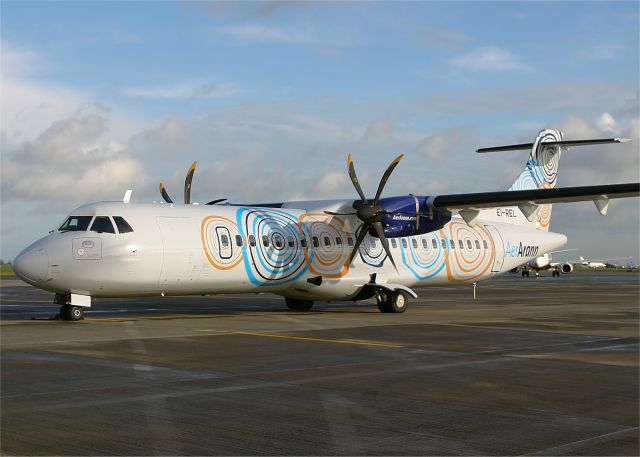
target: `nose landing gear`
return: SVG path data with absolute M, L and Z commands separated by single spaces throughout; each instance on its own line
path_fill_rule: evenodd
M 73 294 L 56 294 L 54 298 L 54 304 L 58 304 L 63 305 L 60 307 L 59 316 L 60 320 L 75 321 L 83 320 L 84 308 L 90 305 L 90 296 L 80 296 Z M 82 306 L 78 306 L 79 303 Z
M 65 304 L 60 309 L 60 320 L 77 321 L 83 319 L 83 308 L 78 306 L 74 306 Z

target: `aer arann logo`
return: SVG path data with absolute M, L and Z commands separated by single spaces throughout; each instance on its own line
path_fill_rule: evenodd
M 505 248 L 505 256 L 512 257 L 536 257 L 539 250 L 539 246 L 535 245 L 525 245 L 521 242 L 517 244 L 512 244 L 507 241 Z

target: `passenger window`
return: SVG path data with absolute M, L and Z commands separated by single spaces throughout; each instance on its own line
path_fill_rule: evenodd
M 97 216 L 94 221 L 91 227 L 91 231 L 102 233 L 111 233 L 115 234 L 115 230 L 108 216 Z
M 133 230 L 123 217 L 119 216 L 114 216 L 113 219 L 120 234 L 133 232 Z
M 462 240 L 458 240 L 459 246 L 460 249 L 464 249 L 464 245 Z
M 488 249 L 488 245 L 486 240 L 483 240 L 483 245 L 485 249 Z
M 235 238 L 237 246 L 241 247 L 243 245 L 243 241 L 242 236 L 238 235 L 236 235 Z
M 331 245 L 331 241 L 329 237 L 325 236 L 324 239 L 324 244 L 325 246 L 329 246 Z
M 391 244 L 392 248 L 397 248 L 397 243 L 396 239 L 392 238 L 391 240 Z
M 339 237 L 336 237 L 336 245 L 338 246 L 342 246 L 342 241 L 341 237 L 337 236 Z
M 475 240 L 476 249 L 480 250 L 478 249 L 480 249 L 480 245 L 479 240 Z
M 414 249 L 417 249 L 418 247 L 417 240 L 415 239 L 411 239 L 412 245 Z
M 274 244 L 276 248 L 280 249 L 284 247 L 284 240 L 281 235 L 275 235 L 273 238 Z
M 425 238 L 421 238 L 421 243 L 424 250 L 428 250 L 428 244 L 426 239 Z
M 229 240 L 228 236 L 223 234 L 223 235 L 220 236 L 222 247 L 226 248 L 229 247 Z
M 288 237 L 288 246 L 290 247 L 294 247 L 294 238 L 292 237 Z
M 319 240 L 317 236 L 313 236 L 312 238 L 313 246 L 317 248 L 320 245 Z
M 472 248 L 472 244 L 471 240 L 467 239 L 466 245 L 467 243 L 467 247 L 470 251 Z
M 435 238 L 432 238 L 432 247 L 435 249 L 437 249 L 438 245 L 437 247 L 437 242 Z
M 443 249 L 447 249 L 446 239 L 445 241 L 444 237 L 442 240 L 441 238 L 441 244 Z
M 456 249 L 456 245 L 455 241 L 456 240 L 450 239 L 450 243 L 451 249 Z
M 347 240 L 348 246 L 353 246 L 354 244 L 354 242 L 352 237 L 348 237 Z
M 263 235 L 262 238 L 262 242 L 263 246 L 268 247 L 269 245 L 269 240 L 267 236 L 265 235 Z
M 407 248 L 407 242 L 405 238 L 403 238 L 402 237 L 401 242 L 403 248 Z
M 249 242 L 250 246 L 255 247 L 256 245 L 256 240 L 254 235 L 249 235 Z
M 92 219 L 92 216 L 70 216 L 63 224 L 58 230 L 61 232 L 68 231 L 85 231 L 87 230 Z
M 303 248 L 306 248 L 307 246 L 307 242 L 306 238 L 302 237 L 301 236 L 300 243 Z

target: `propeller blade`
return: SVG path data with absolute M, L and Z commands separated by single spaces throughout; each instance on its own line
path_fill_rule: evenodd
M 358 236 L 355 244 L 350 256 L 348 265 L 349 264 L 350 266 L 355 256 L 358 251 L 359 247 L 369 230 L 370 226 L 370 224 L 366 224 L 361 225 L 361 231 Z
M 398 270 L 390 250 L 388 241 L 386 238 L 382 224 L 382 223 L 378 222 L 373 223 L 373 227 L 377 235 L 380 240 L 387 255 L 389 259 L 393 265 L 396 271 L 398 272 Z
M 172 199 L 171 199 L 166 191 L 165 187 L 163 183 L 160 183 L 159 188 L 159 190 L 164 200 L 168 203 L 173 203 Z
M 205 204 L 208 205 L 214 205 L 216 204 L 227 200 L 226 198 L 222 198 L 220 199 L 216 199 Z
M 190 197 L 191 187 L 192 181 L 196 166 L 197 166 L 197 162 L 194 161 L 189 169 L 185 180 L 184 193 L 184 203 L 186 204 L 190 204 Z
M 383 189 L 384 188 L 389 177 L 395 168 L 402 159 L 404 155 L 400 154 L 397 158 L 393 160 L 386 170 L 382 177 L 377 190 L 374 200 L 374 205 L 377 205 L 379 199 Z
M 357 212 L 340 213 L 327 211 L 322 211 L 326 214 L 331 215 L 342 216 L 357 215 Z
M 366 203 L 367 201 L 366 197 L 365 197 L 356 175 L 353 163 L 352 155 L 349 153 L 347 162 L 348 164 L 348 169 L 351 180 L 363 203 Z

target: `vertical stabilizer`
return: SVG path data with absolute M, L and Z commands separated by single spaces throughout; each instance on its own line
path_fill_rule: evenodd
M 545 145 L 545 143 L 554 143 L 561 142 L 563 138 L 562 132 L 552 129 L 541 130 L 533 144 L 532 149 L 527 162 L 525 168 L 510 188 L 509 190 L 526 190 L 535 189 L 554 188 L 556 184 L 561 153 L 561 146 L 556 144 L 550 145 Z M 552 206 L 550 203 L 539 207 L 532 223 L 535 223 L 536 228 L 548 231 L 551 218 Z

